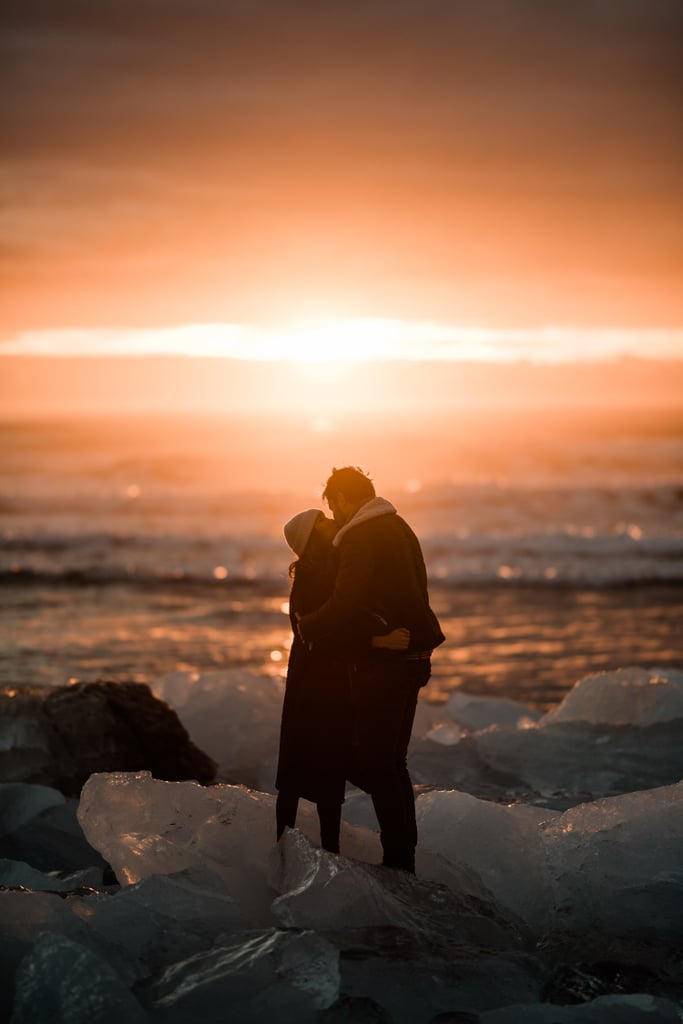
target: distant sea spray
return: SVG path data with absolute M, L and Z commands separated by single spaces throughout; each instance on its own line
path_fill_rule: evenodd
M 537 488 L 484 485 L 452 485 L 400 495 L 394 501 L 420 535 L 431 579 L 443 584 L 504 582 L 583 586 L 683 580 L 683 489 L 674 483 L 650 486 Z M 294 497 L 252 494 L 225 502 L 135 494 L 122 505 L 101 493 L 80 497 L 8 496 L 0 513 L 0 577 L 4 582 L 32 580 L 65 584 L 122 582 L 218 585 L 233 580 L 287 584 L 291 554 L 281 533 L 281 523 L 296 506 Z

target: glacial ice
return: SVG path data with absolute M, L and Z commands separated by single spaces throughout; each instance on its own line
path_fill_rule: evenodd
M 555 817 L 557 813 L 523 805 L 510 807 L 487 801 L 456 791 L 434 791 L 420 795 L 417 801 L 417 816 L 419 835 L 417 867 L 420 876 L 460 888 L 467 883 L 463 875 L 463 869 L 504 908 L 523 921 L 538 935 L 548 926 L 552 897 L 551 882 L 542 835 L 542 823 Z
M 679 1020 L 677 1004 L 632 987 L 613 994 L 597 967 L 606 959 L 643 965 L 681 981 L 676 958 L 683 942 L 683 721 L 679 705 L 683 672 L 630 669 L 582 679 L 555 713 L 530 722 L 522 705 L 459 694 L 445 705 L 420 705 L 409 761 L 418 785 L 418 878 L 383 869 L 374 813 L 368 795 L 350 790 L 344 810 L 340 858 L 320 849 L 315 806 L 301 800 L 297 828 L 274 844 L 274 795 L 237 786 L 162 782 L 146 772 L 91 775 L 83 790 L 77 816 L 90 846 L 74 821 L 75 802 L 25 786 L 26 812 L 9 800 L 0 845 L 0 885 L 31 885 L 33 892 L 0 890 L 0 1019 L 10 1019 L 16 979 L 13 1024 L 43 1019 L 80 1024 L 84 1021 L 179 1024 L 229 1019 L 303 1022 L 389 1020 L 394 1024 L 422 1024 L 469 1015 L 484 1023 L 646 1024 Z M 234 729 L 242 746 L 232 764 L 236 777 L 264 774 L 255 763 L 279 721 L 278 683 L 251 696 L 247 687 L 228 697 L 235 719 L 223 721 L 220 696 L 200 688 L 205 713 L 213 707 L 215 738 Z M 38 888 L 70 891 L 77 884 L 96 884 L 106 861 L 122 885 L 117 891 L 61 898 Z M 559 967 L 580 957 L 585 983 L 579 1005 L 559 1005 L 575 998 Z M 166 680 L 186 706 L 194 701 L 186 673 Z M 459 742 L 435 742 L 434 730 Z M 250 751 L 252 722 L 260 741 Z
M 218 764 L 220 778 L 272 792 L 275 775 L 273 755 L 277 751 L 283 692 L 283 680 L 245 670 L 232 670 L 197 673 L 186 671 L 169 672 L 151 684 L 155 695 L 173 706 L 195 744 Z
M 10 860 L 29 863 L 33 868 L 46 872 L 58 871 L 67 874 L 90 869 L 96 866 L 100 868 L 99 885 L 102 881 L 102 872 L 106 865 L 96 850 L 87 843 L 77 820 L 78 800 L 71 798 L 65 800 L 56 790 L 49 790 L 61 800 L 34 815 L 15 829 L 0 838 L 0 857 Z
M 132 884 L 150 875 L 171 874 L 190 868 L 206 868 L 220 877 L 229 892 L 252 922 L 271 924 L 270 905 L 272 898 L 266 883 L 268 852 L 274 840 L 274 797 L 227 785 L 205 788 L 195 783 L 165 783 L 144 772 L 99 774 L 91 776 L 82 791 L 78 817 L 87 839 L 103 854 L 121 883 Z
M 579 1005 L 559 1006 L 551 1003 L 519 1004 L 491 1010 L 480 1015 L 478 1024 L 547 1024 L 680 1024 L 681 1019 L 679 1009 L 672 1001 L 647 994 L 603 996 Z
M 516 701 L 505 698 L 477 696 L 463 692 L 456 691 L 448 700 L 445 706 L 445 713 L 459 725 L 470 731 L 480 731 L 494 725 L 517 727 L 525 727 L 537 721 L 541 717 L 539 713 Z
M 220 938 L 242 930 L 245 924 L 239 909 L 226 890 L 220 878 L 208 871 L 186 870 L 173 875 L 152 875 L 133 885 L 124 887 L 114 898 L 108 894 L 91 895 L 71 903 L 72 912 L 105 941 L 116 947 L 123 959 L 131 963 L 137 977 L 141 978 L 208 948 Z
M 281 1024 L 314 1024 L 320 1012 L 334 1003 L 339 993 L 339 951 L 324 938 L 310 931 L 290 932 L 271 930 L 244 934 L 234 945 L 219 946 L 174 965 L 166 970 L 150 991 L 156 1009 L 164 1011 L 163 1020 L 169 1024 L 194 1024 L 198 1021 L 230 1020 L 246 1024 L 261 1024 L 265 1021 L 276 1021 Z
M 419 831 L 418 868 L 423 879 L 440 882 L 475 899 L 494 899 L 503 913 L 521 921 L 537 935 L 551 929 L 594 928 L 613 935 L 664 936 L 669 942 L 681 937 L 683 922 L 675 911 L 683 897 L 683 784 L 601 800 L 560 813 L 522 805 L 507 807 L 450 790 L 424 793 L 416 801 Z M 165 783 L 143 774 L 94 775 L 83 790 L 80 818 L 87 836 L 109 860 L 121 882 L 133 883 L 148 875 L 170 874 L 192 866 L 216 873 L 251 925 L 273 924 L 270 907 L 275 895 L 267 866 L 273 843 L 273 798 L 237 787 L 217 786 L 207 790 L 192 783 Z M 295 888 L 300 890 L 308 871 L 319 877 L 316 884 L 329 890 L 329 914 L 342 928 L 346 912 L 349 927 L 356 923 L 351 878 L 366 891 L 365 900 L 377 901 L 373 878 L 360 875 L 352 865 L 340 871 L 340 860 L 311 856 L 309 847 L 290 839 L 290 860 L 295 853 Z M 344 825 L 341 851 L 355 860 L 375 859 L 376 848 L 367 829 Z M 280 917 L 292 902 L 286 899 L 271 908 Z M 316 835 L 310 815 L 304 822 L 310 838 Z M 315 924 L 303 915 L 300 926 Z
M 65 803 L 65 797 L 57 790 L 50 787 L 36 784 L 12 783 L 2 783 L 0 787 L 0 838 L 14 832 L 37 815 L 49 808 Z
M 516 701 L 457 692 L 443 705 L 429 704 L 424 698 L 419 701 L 409 754 L 409 767 L 415 783 L 437 787 L 464 789 L 477 795 L 501 798 L 508 792 L 558 798 L 557 807 L 588 798 L 671 784 L 683 777 L 683 671 L 630 668 L 596 674 L 578 682 L 558 708 L 544 716 Z M 220 779 L 273 793 L 279 725 L 283 688 L 281 679 L 234 670 L 208 673 L 174 672 L 160 678 L 153 686 L 156 695 L 172 703 L 195 743 L 218 761 Z
M 82 790 L 79 819 L 86 837 L 105 857 L 121 883 L 132 884 L 150 875 L 171 874 L 187 869 L 207 869 L 218 876 L 249 922 L 254 926 L 274 924 L 270 908 L 274 894 L 268 883 L 268 856 L 275 839 L 275 800 L 272 795 L 233 786 L 220 785 L 207 788 L 191 782 L 169 783 L 157 780 L 144 772 L 99 774 L 92 775 Z M 350 856 L 379 858 L 378 838 L 366 830 L 343 824 L 342 837 Z M 319 838 L 315 806 L 302 801 L 298 821 L 300 828 L 316 842 Z
M 63 878 L 52 876 L 36 869 L 26 863 L 2 858 L 0 862 L 0 886 L 11 887 L 24 887 L 32 890 L 45 891 L 67 891 L 79 885 L 92 883 L 83 881 L 83 876 L 79 874 L 77 881 L 73 876 L 67 876 Z M 101 872 L 95 870 L 96 878 L 92 878 L 92 875 L 86 875 L 98 884 L 102 882 Z
M 20 963 L 30 952 L 32 947 L 43 933 L 55 933 L 88 950 L 112 966 L 124 983 L 131 984 L 135 979 L 135 972 L 126 955 L 122 957 L 116 948 L 75 916 L 70 907 L 69 901 L 45 892 L 0 891 L 0 1020 L 9 1020 L 14 988 L 15 974 Z
M 53 1024 L 122 1024 L 146 1024 L 148 1015 L 109 964 L 89 949 L 60 934 L 46 932 L 38 937 L 31 950 L 21 963 L 16 975 L 15 996 L 11 1024 L 36 1024 L 39 1020 Z
M 588 722 L 596 724 L 627 725 L 643 727 L 678 719 L 683 720 L 683 672 L 671 669 L 647 669 L 632 667 L 609 672 L 604 672 L 588 676 L 576 683 L 560 704 L 541 719 L 541 726 L 561 722 Z
M 598 800 L 575 807 L 549 822 L 542 834 L 552 881 L 554 918 L 552 925 L 557 930 L 579 932 L 587 930 L 625 937 L 634 936 L 655 943 L 680 944 L 683 939 L 683 786 L 683 782 L 673 786 Z
M 441 788 L 456 788 L 499 798 L 516 791 L 520 795 L 557 798 L 556 805 L 576 803 L 594 796 L 608 796 L 675 783 L 683 777 L 683 672 L 631 668 L 590 676 L 576 684 L 559 707 L 534 723 L 520 715 L 517 726 L 494 724 L 463 737 L 457 744 L 445 745 L 434 731 L 413 738 L 409 752 L 409 766 L 414 782 Z M 451 697 L 440 720 L 442 730 L 447 724 L 449 711 L 462 716 L 458 702 L 467 710 L 469 699 L 462 694 Z M 479 721 L 487 721 L 484 703 Z
M 592 930 L 615 936 L 677 943 L 683 936 L 683 782 L 673 786 L 610 798 L 575 806 L 561 815 L 524 806 L 506 807 L 455 792 L 435 792 L 420 796 L 417 803 L 420 838 L 420 873 L 448 883 L 451 864 L 471 868 L 502 906 L 522 919 L 538 935 L 550 930 L 568 932 Z
M 403 872 L 394 871 L 333 855 L 316 846 L 300 832 L 288 829 L 271 853 L 270 880 L 273 889 L 282 894 L 273 901 L 272 909 L 281 924 L 288 927 L 330 930 L 349 928 L 387 927 L 402 928 L 433 941 L 450 932 L 454 940 L 472 942 L 488 948 L 515 949 L 524 946 L 524 937 L 514 923 L 497 909 L 492 899 L 485 900 L 435 882 L 418 879 Z M 457 920 L 457 932 L 452 926 Z

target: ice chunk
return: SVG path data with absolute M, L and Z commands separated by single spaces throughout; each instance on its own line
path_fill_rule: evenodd
M 459 742 L 462 736 L 462 731 L 458 725 L 454 723 L 440 722 L 429 731 L 426 738 L 437 744 L 451 746 Z
M 277 749 L 283 697 L 283 683 L 281 679 L 244 670 L 201 672 L 173 672 L 159 678 L 151 687 L 155 695 L 171 704 L 196 745 L 210 755 L 219 766 L 219 777 L 254 787 L 262 784 L 262 766 Z
M 105 874 L 100 866 L 96 865 L 65 874 L 60 873 L 57 877 L 65 884 L 67 892 L 82 888 L 89 888 L 98 891 L 102 890 L 111 892 L 116 891 L 119 887 L 115 882 L 105 881 Z
M 15 973 L 22 959 L 29 951 L 35 936 L 39 931 L 52 927 L 61 931 L 60 924 L 75 930 L 85 930 L 73 918 L 63 900 L 56 896 L 12 891 L 0 891 L 0 1020 L 9 1021 L 13 1002 Z
M 683 776 L 683 671 L 629 668 L 588 677 L 578 682 L 559 707 L 534 722 L 534 713 L 513 702 L 454 693 L 430 727 L 414 733 L 409 750 L 409 766 L 414 782 L 442 788 L 461 788 L 476 795 L 501 799 L 541 796 L 563 808 L 582 800 L 673 784 Z M 461 738 L 448 727 L 451 721 L 473 731 Z
M 0 785 L 0 837 L 6 836 L 14 832 L 23 825 L 48 808 L 65 803 L 65 797 L 57 790 L 47 786 L 21 783 L 5 783 Z
M 544 796 L 560 793 L 579 800 L 659 787 L 676 782 L 683 776 L 683 720 L 663 722 L 644 727 L 597 725 L 586 722 L 543 722 L 538 727 L 526 730 L 492 729 L 472 737 L 479 759 L 488 770 Z
M 445 710 L 445 704 L 441 703 L 437 704 L 429 702 L 423 697 L 421 692 L 417 705 L 413 726 L 413 736 L 418 737 L 426 735 L 431 729 L 445 719 L 451 721 Z
M 132 982 L 134 974 L 125 957 L 121 957 L 109 944 L 74 916 L 67 901 L 59 896 L 40 892 L 0 891 L 0 1020 L 8 1020 L 14 987 L 14 975 L 21 960 L 28 954 L 35 939 L 42 933 L 48 931 L 58 933 L 81 945 L 91 949 L 113 966 L 124 982 Z
M 42 871 L 55 871 L 70 872 L 94 866 L 104 869 L 105 863 L 95 849 L 87 843 L 77 820 L 78 800 L 62 798 L 61 803 L 44 810 L 0 841 L 0 856 L 17 861 L 23 861 Z
M 81 921 L 76 919 L 69 908 L 68 902 L 58 896 L 44 892 L 0 891 L 0 934 L 8 949 L 11 944 L 18 944 L 16 948 L 22 947 L 22 956 L 41 932 L 50 931 L 63 933 L 78 943 L 88 944 L 91 932 Z
M 22 862 L 5 859 L 0 859 L 0 886 L 13 887 L 24 887 L 31 890 L 50 891 L 67 891 L 70 887 L 68 881 L 48 875 Z
M 630 668 L 588 677 L 578 682 L 559 707 L 534 723 L 533 714 L 517 716 L 523 705 L 457 693 L 450 698 L 435 726 L 413 736 L 409 750 L 409 769 L 415 782 L 441 788 L 460 788 L 476 795 L 504 800 L 521 796 L 528 799 L 539 795 L 563 809 L 573 802 L 672 784 L 683 778 L 683 671 Z M 466 728 L 478 730 L 462 737 L 458 743 L 443 743 L 458 736 L 449 732 L 448 722 L 454 719 Z
M 560 722 L 581 721 L 599 724 L 649 726 L 654 724 L 683 718 L 683 671 L 638 668 L 632 667 L 610 672 L 604 672 L 589 676 L 577 682 L 558 707 L 546 714 L 541 720 L 542 725 Z
M 479 1024 L 536 1024 L 680 1024 L 679 1010 L 674 1003 L 667 999 L 647 994 L 603 996 L 579 1005 L 561 1006 L 549 1003 L 541 1003 L 509 1006 L 480 1014 Z
M 331 854 L 315 846 L 300 832 L 288 829 L 271 855 L 271 885 L 283 894 L 273 902 L 273 912 L 284 925 L 298 928 L 336 929 L 378 926 L 401 928 L 433 938 L 451 935 L 454 942 L 468 940 L 486 948 L 514 949 L 523 945 L 523 938 L 517 929 L 496 910 L 492 900 L 472 899 L 460 892 L 456 894 L 443 885 L 419 880 L 407 873 L 361 863 Z
M 318 1020 L 318 1014 L 335 1002 L 339 993 L 339 952 L 326 939 L 311 932 L 291 933 L 271 931 L 246 934 L 240 942 L 203 953 L 167 969 L 150 992 L 158 1011 L 163 1011 L 163 1019 L 169 1023 L 229 1019 L 245 1024 L 259 1024 L 271 1020 L 283 1024 L 308 1024 Z
M 609 798 L 573 807 L 562 815 L 529 807 L 505 807 L 456 792 L 433 792 L 418 797 L 417 811 L 420 836 L 418 867 L 422 876 L 435 878 L 456 889 L 464 883 L 460 869 L 464 865 L 474 872 L 500 905 L 524 920 L 534 932 L 593 933 L 675 946 L 683 937 L 683 782 L 674 786 Z
M 479 731 L 494 725 L 515 727 L 526 726 L 536 721 L 541 717 L 539 713 L 518 702 L 508 699 L 474 695 L 459 691 L 449 698 L 445 708 L 446 714 L 458 724 L 471 731 Z
M 104 856 L 122 884 L 131 884 L 152 874 L 172 874 L 187 868 L 206 868 L 219 876 L 249 922 L 255 925 L 273 923 L 270 905 L 274 894 L 267 883 L 268 853 L 275 840 L 275 800 L 273 796 L 234 786 L 214 786 L 207 788 L 191 782 L 169 783 L 154 779 L 147 772 L 92 775 L 82 792 L 79 818 L 88 839 Z M 342 833 L 342 843 L 350 856 L 365 856 L 377 850 L 377 836 L 345 824 Z M 298 819 L 301 829 L 314 839 L 318 837 L 318 821 L 313 805 L 302 802 Z
M 91 776 L 83 789 L 78 815 L 86 837 L 106 858 L 121 883 L 131 884 L 153 874 L 173 874 L 187 868 L 207 868 L 219 876 L 251 922 L 271 923 L 269 908 L 272 895 L 267 887 L 266 870 L 268 851 L 274 840 L 274 797 L 233 786 L 203 787 L 193 782 L 169 783 L 154 779 L 144 772 L 99 774 Z
M 676 944 L 683 938 L 683 782 L 673 786 L 596 801 L 575 807 L 548 823 L 542 834 L 553 886 L 554 928 L 572 932 L 601 931 L 607 934 Z
M 413 782 L 440 788 L 457 788 L 476 795 L 503 801 L 521 797 L 532 799 L 540 795 L 549 805 L 564 808 L 591 798 L 659 787 L 677 782 L 683 775 L 683 718 L 645 726 L 621 726 L 575 721 L 547 722 L 539 726 L 525 729 L 495 727 L 463 737 L 457 745 L 444 746 L 425 739 L 412 741 L 408 761 Z
M 543 970 L 533 956 L 518 953 L 499 953 L 473 947 L 457 935 L 458 921 L 455 917 L 442 940 L 433 930 L 425 939 L 424 934 L 394 927 L 347 929 L 333 933 L 332 939 L 340 948 L 341 990 L 350 1002 L 348 1009 L 342 1001 L 328 1013 L 331 1024 L 355 1024 L 359 1021 L 376 1024 L 431 1024 L 437 1021 L 478 1021 L 480 1012 L 503 1005 L 531 1003 L 539 998 Z M 367 1010 L 367 1016 L 356 1016 L 358 1010 Z M 328 1019 L 327 1015 L 321 1015 L 320 1024 Z
M 375 811 L 370 795 L 360 790 L 353 790 L 349 791 L 347 786 L 346 800 L 342 806 L 343 821 L 369 829 L 379 829 Z
M 549 924 L 552 899 L 551 877 L 548 868 L 540 823 L 558 817 L 557 813 L 522 805 L 510 807 L 487 801 L 456 791 L 434 791 L 419 796 L 416 807 L 419 833 L 418 869 L 421 876 L 443 882 L 452 888 L 460 889 L 464 886 L 475 895 L 490 893 L 498 903 L 538 933 Z
M 146 1024 L 148 1015 L 109 965 L 91 951 L 63 936 L 48 932 L 37 939 L 30 954 L 23 960 L 17 973 L 12 1024 L 34 1024 L 38 1021 L 48 1021 L 52 1024 L 122 1024 Z
M 538 935 L 550 929 L 601 928 L 610 934 L 645 936 L 651 933 L 672 940 L 680 926 L 674 912 L 682 893 L 683 833 L 683 788 L 683 784 L 581 805 L 564 814 L 527 806 L 507 807 L 454 791 L 422 793 L 416 804 L 419 830 L 418 869 L 422 878 L 443 883 L 454 891 L 486 902 L 492 896 L 503 914 L 521 920 Z M 84 789 L 80 813 L 87 835 L 105 854 L 122 882 L 130 884 L 150 875 L 175 873 L 185 868 L 203 868 L 216 872 L 250 924 L 272 923 L 270 904 L 275 895 L 268 879 L 268 857 L 273 845 L 273 797 L 236 787 L 218 786 L 207 789 L 192 783 L 165 783 L 144 774 L 93 776 Z M 341 847 L 347 856 L 365 860 L 376 847 L 376 833 L 344 824 Z M 329 883 L 329 912 L 336 913 L 333 893 L 344 890 L 345 878 L 324 880 L 325 859 L 318 862 L 322 887 Z M 318 830 L 309 813 L 303 813 L 304 832 L 312 839 Z M 350 909 L 351 895 L 339 900 L 346 912 Z
M 220 878 L 210 872 L 186 870 L 175 875 L 163 876 L 150 876 L 135 884 L 124 888 L 113 897 L 108 895 L 93 895 L 70 903 L 73 913 L 110 943 L 121 949 L 134 963 L 138 976 L 142 977 L 209 947 L 217 938 L 243 929 L 245 924 L 237 906 L 227 892 Z

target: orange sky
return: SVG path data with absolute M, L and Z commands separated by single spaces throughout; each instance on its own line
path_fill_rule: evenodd
M 682 329 L 682 200 L 681 37 L 683 10 L 678 0 L 602 0 L 598 2 L 540 3 L 535 0 L 347 0 L 343 3 L 181 0 L 161 4 L 148 0 L 33 0 L 9 0 L 3 5 L 1 119 L 3 125 L 2 222 L 0 229 L 0 350 L 30 330 L 162 327 L 190 324 L 286 324 L 309 316 L 390 318 L 458 327 Z M 632 352 L 650 355 L 644 336 L 633 334 Z

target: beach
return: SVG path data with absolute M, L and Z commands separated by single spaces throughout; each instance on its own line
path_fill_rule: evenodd
M 483 1024 L 586 1010 L 596 1021 L 676 1019 L 683 989 L 680 971 L 680 891 L 683 688 L 683 515 L 679 477 L 682 434 L 671 417 L 647 414 L 622 427 L 587 431 L 580 446 L 560 429 L 525 458 L 523 440 L 543 428 L 543 417 L 523 427 L 505 465 L 474 415 L 459 446 L 459 473 L 439 477 L 438 459 L 425 453 L 457 436 L 454 423 L 423 427 L 400 460 L 380 462 L 376 482 L 416 529 L 424 550 L 432 604 L 446 634 L 420 698 L 407 761 L 415 788 L 419 833 L 416 880 L 381 868 L 376 818 L 368 795 L 347 786 L 340 857 L 321 851 L 314 807 L 303 802 L 295 828 L 274 844 L 274 788 L 279 723 L 291 636 L 288 615 L 290 553 L 281 524 L 301 508 L 323 506 L 310 465 L 292 475 L 277 459 L 284 432 L 262 424 L 245 476 L 227 472 L 252 421 L 192 422 L 179 443 L 167 420 L 5 423 L 0 471 L 0 681 L 4 706 L 0 895 L 7 980 L 0 1007 L 13 1020 L 92 1020 L 93 1004 L 109 1007 L 102 1020 L 173 1024 L 219 1019 L 227 1002 L 238 1020 L 429 1023 L 455 1011 Z M 216 783 L 202 786 L 173 767 L 174 746 L 195 742 Z M 340 436 L 303 427 L 287 443 L 319 445 L 320 475 L 336 460 Z M 163 754 L 172 764 L 152 777 L 144 747 L 160 747 L 153 722 L 174 719 Z M 393 453 L 396 424 L 388 424 L 384 441 Z

